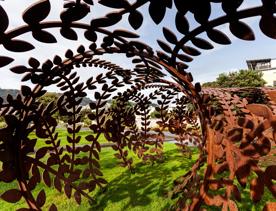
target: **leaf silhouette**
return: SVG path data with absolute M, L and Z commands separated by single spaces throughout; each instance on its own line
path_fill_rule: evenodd
M 56 43 L 57 41 L 55 37 L 50 33 L 46 31 L 42 30 L 37 30 L 39 31 L 33 31 L 33 33 L 32 34 L 35 39 L 41 42 L 46 43 Z
M 11 189 L 7 191 L 1 195 L 1 198 L 6 201 L 11 203 L 15 203 L 19 201 L 21 199 L 22 195 L 22 194 L 19 190 L 15 189 Z
M 131 12 L 130 13 L 128 17 L 128 20 L 131 26 L 136 30 L 142 25 L 143 21 L 143 17 L 141 13 L 139 11 L 135 10 Z
M 187 1 L 184 3 L 183 0 L 174 0 L 175 5 L 178 11 L 178 13 L 180 13 L 184 15 L 185 15 L 189 8 L 185 4 Z
M 55 204 L 52 204 L 50 208 L 49 207 L 49 211 L 57 211 L 58 210 Z
M 260 28 L 265 35 L 273 39 L 276 39 L 276 18 L 272 16 L 267 16 L 269 17 L 262 17 L 259 24 Z
M 74 197 L 77 203 L 80 204 L 81 204 L 81 195 L 77 190 L 74 194 Z
M 63 37 L 67 39 L 73 40 L 77 40 L 78 38 L 78 36 L 76 32 L 72 29 L 67 27 L 65 29 L 64 27 L 60 29 L 60 32 Z
M 53 63 L 57 65 L 61 64 L 62 60 L 60 56 L 56 55 L 53 60 Z
M 68 182 L 66 185 L 65 183 L 64 190 L 64 191 L 67 197 L 70 198 L 71 198 L 72 190 L 72 188 Z
M 185 62 L 189 62 L 193 61 L 193 58 L 184 54 L 177 54 L 177 57 L 181 60 Z
M 91 30 L 86 30 L 88 31 L 85 31 L 84 35 L 86 39 L 90 41 L 95 42 L 97 41 L 97 35 L 95 31 Z
M 210 2 L 206 1 L 203 1 L 199 4 L 201 4 L 199 8 L 199 6 L 194 6 L 193 11 L 195 20 L 199 23 L 206 23 L 208 20 L 211 13 L 211 7 Z M 195 1 L 194 3 L 196 3 Z
M 44 148 L 40 148 L 36 153 L 36 159 L 38 160 L 45 156 L 48 150 L 48 147 L 42 147 Z M 23 94 L 23 91 L 22 92 Z
M 240 21 L 235 21 L 237 22 L 231 22 L 229 27 L 232 34 L 239 38 L 243 40 L 255 40 L 254 32 L 252 30 L 248 25 Z
M 44 190 L 41 190 L 38 195 L 36 201 L 37 205 L 40 207 L 41 207 L 45 204 L 46 200 L 46 195 Z
M 25 85 L 22 85 L 21 88 L 21 92 L 23 96 L 27 96 L 31 94 L 32 93 L 31 88 Z
M 165 27 L 163 27 L 163 33 L 167 41 L 173 44 L 176 44 L 178 41 L 176 36 L 172 31 Z
M 9 57 L 1 56 L 0 57 L 0 68 L 5 66 L 9 64 L 14 61 L 14 59 Z
M 93 5 L 93 0 L 83 0 L 84 2 L 90 5 Z
M 31 74 L 33 73 L 29 73 L 25 74 L 21 80 L 22 82 L 27 81 L 31 79 L 33 83 L 37 83 L 36 82 L 33 75 Z
M 157 41 L 158 43 L 161 48 L 166 52 L 171 53 L 172 51 L 171 47 L 169 45 L 162 41 L 158 40 Z
M 205 40 L 201 38 L 195 38 L 190 41 L 196 46 L 196 47 L 207 50 L 212 49 L 214 48 L 212 44 Z
M 130 4 L 125 0 L 100 0 L 99 3 L 103 5 L 111 8 L 115 8 L 118 9 L 127 7 Z
M 207 34 L 210 39 L 215 42 L 219 44 L 226 45 L 231 44 L 231 41 L 230 40 L 225 34 L 218 30 L 214 29 L 207 31 Z
M 28 70 L 26 66 L 20 65 L 21 66 L 16 66 L 11 68 L 10 70 L 15 73 L 17 74 L 21 74 L 27 72 Z
M 54 185 L 56 189 L 60 192 L 62 191 L 62 185 L 60 179 L 57 177 L 55 177 L 54 181 Z
M 49 0 L 40 0 L 29 7 L 23 14 L 23 19 L 27 24 L 32 25 L 36 23 L 38 23 L 43 20 L 47 17 L 50 11 L 51 7 Z
M 10 51 L 17 52 L 23 52 L 28 51 L 34 49 L 34 46 L 31 44 L 25 41 L 20 40 L 16 40 L 15 39 L 8 41 L 3 44 L 6 49 Z
M 0 32 L 3 32 L 1 33 L 5 32 L 5 31 L 8 27 L 9 23 L 9 20 L 7 14 L 3 8 L 2 8 L 0 4 L 0 20 L 1 18 L 0 27 Z
M 68 9 L 63 11 L 60 15 L 61 20 L 65 23 L 69 23 L 80 20 L 81 19 L 85 17 L 90 11 L 90 7 L 86 4 L 80 3 L 82 4 L 80 4 L 76 6 L 69 7 Z
M 73 58 L 74 54 L 73 54 L 72 50 L 68 49 L 65 54 L 65 57 L 68 58 Z
M 51 186 L 51 179 L 49 174 L 48 171 L 45 170 L 43 173 L 43 179 L 46 185 L 49 187 Z
M 40 66 L 40 62 L 36 59 L 32 57 L 28 59 L 30 60 L 28 61 L 29 65 L 33 68 L 38 68 Z
M 234 196 L 237 201 L 241 201 L 241 194 L 239 190 L 236 185 L 234 185 L 232 191 Z
M 91 22 L 91 26 L 96 28 L 101 27 L 106 27 L 111 26 L 119 22 L 122 18 L 122 17 L 119 13 L 113 12 L 108 14 L 107 13 L 106 17 L 94 19 Z
M 242 1 L 222 1 L 222 7 L 223 11 L 225 11 L 227 13 L 232 13 L 236 12 L 237 8 L 244 2 Z
M 99 92 L 95 92 L 94 96 L 96 100 L 100 99 L 101 97 L 100 93 Z
M 182 49 L 184 52 L 188 54 L 193 56 L 197 56 L 201 54 L 200 51 L 199 51 L 196 49 L 192 47 L 188 46 L 183 46 Z
M 141 14 L 142 13 L 136 10 L 135 10 L 131 12 L 130 11 L 128 18 L 128 20 L 129 24 L 133 27 L 131 28 L 138 29 L 139 29 L 143 22 L 143 15 Z
M 185 34 L 189 32 L 189 25 L 188 21 L 185 16 L 181 14 L 178 12 L 176 15 L 175 21 L 176 27 L 179 32 L 183 34 Z
M 276 165 L 272 165 L 272 166 L 267 167 L 265 171 L 266 177 L 266 179 L 271 178 L 269 179 L 274 179 L 275 181 L 276 177 Z M 276 191 L 275 189 L 274 193 Z
M 107 184 L 108 183 L 105 179 L 101 178 L 99 178 L 98 181 L 99 182 L 103 184 Z
M 165 1 L 151 1 L 150 5 L 149 6 L 149 13 L 153 21 L 157 24 L 159 24 L 163 19 L 165 15 L 166 11 L 166 6 Z
M 263 180 L 262 182 L 259 176 L 258 178 L 254 178 L 250 183 L 250 195 L 253 201 L 256 202 L 260 201 L 264 192 L 264 185 Z

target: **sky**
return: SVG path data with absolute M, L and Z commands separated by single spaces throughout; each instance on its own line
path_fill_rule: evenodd
M 268 58 L 276 58 L 276 41 L 263 35 L 259 28 L 259 17 L 242 20 L 252 28 L 255 33 L 256 40 L 252 42 L 240 40 L 230 33 L 228 23 L 217 28 L 225 33 L 231 40 L 233 44 L 225 46 L 216 44 L 209 40 L 215 47 L 213 50 L 203 51 L 201 55 L 196 57 L 189 65 L 189 70 L 193 75 L 195 82 L 202 82 L 213 81 L 220 73 L 239 70 L 247 68 L 246 64 L 246 60 Z M 19 79 L 22 77 L 10 72 L 8 68 L 18 65 L 27 64 L 29 57 L 33 57 L 38 59 L 42 62 L 57 55 L 62 56 L 69 48 L 75 51 L 79 45 L 89 46 L 89 42 L 83 37 L 83 31 L 77 31 L 79 36 L 78 41 L 67 40 L 60 35 L 58 29 L 51 29 L 47 31 L 54 33 L 58 41 L 56 44 L 46 44 L 34 41 L 30 33 L 20 36 L 21 40 L 32 41 L 35 45 L 37 49 L 24 53 L 12 53 L 7 51 L 0 45 L 0 51 L 2 56 L 11 56 L 16 59 L 12 64 L 0 69 L 1 73 L 0 88 L 12 88 L 19 89 L 22 84 Z M 144 15 L 144 21 L 142 26 L 137 32 L 140 36 L 138 40 L 146 43 L 151 46 L 154 50 L 160 50 L 156 40 L 158 39 L 166 41 L 162 33 L 162 28 L 166 27 L 175 32 L 179 40 L 183 36 L 176 29 L 174 25 L 175 12 L 176 8 L 168 9 L 163 22 L 156 26 L 151 19 L 148 13 L 148 3 L 138 10 Z M 0 5 L 7 11 L 10 21 L 8 31 L 24 24 L 21 15 L 24 10 L 36 0 L 19 0 L 7 0 L 5 1 L 0 1 Z M 96 3 L 88 15 L 82 22 L 89 22 L 93 18 L 104 16 L 112 10 Z M 52 9 L 50 14 L 45 21 L 54 20 L 59 19 L 59 14 L 62 10 L 63 5 L 63 1 L 59 0 L 50 0 Z M 123 68 L 133 68 L 131 61 L 122 55 L 105 56 L 105 58 L 115 63 L 119 63 Z M 224 14 L 220 8 L 220 4 L 216 3 L 212 3 L 212 12 L 210 20 Z M 123 28 L 135 32 L 130 26 L 127 20 L 127 14 L 116 26 L 108 29 Z M 245 0 L 239 9 L 261 5 L 261 0 Z M 198 26 L 191 13 L 187 13 L 187 17 L 190 23 L 190 29 L 194 28 Z M 81 78 L 87 78 L 91 76 L 91 71 L 85 70 L 80 72 Z M 56 87 L 50 87 L 49 91 L 56 91 Z M 206 38 L 206 34 L 202 34 L 201 37 Z

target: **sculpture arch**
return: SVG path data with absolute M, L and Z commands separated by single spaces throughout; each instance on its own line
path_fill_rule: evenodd
M 183 183 L 175 185 L 174 195 L 179 197 L 177 207 L 188 210 L 197 210 L 204 205 L 220 207 L 224 209 L 237 210 L 236 201 L 240 200 L 240 190 L 235 182 L 242 187 L 250 182 L 252 199 L 255 203 L 261 199 L 265 186 L 275 198 L 275 185 L 276 165 L 271 165 L 264 169 L 258 165 L 259 159 L 270 152 L 271 144 L 275 142 L 275 123 L 274 102 L 270 98 L 268 89 L 259 89 L 267 98 L 270 105 L 248 105 L 247 99 L 238 97 L 234 90 L 202 89 L 199 83 L 194 84 L 192 74 L 186 71 L 190 62 L 203 51 L 214 48 L 208 39 L 216 43 L 226 45 L 231 43 L 230 39 L 215 27 L 228 23 L 232 34 L 240 39 L 247 40 L 254 40 L 254 31 L 241 20 L 250 17 L 260 16 L 260 29 L 267 37 L 276 38 L 275 0 L 263 0 L 257 7 L 238 10 L 244 1 L 211 0 L 195 1 L 169 0 L 165 1 L 151 0 L 139 0 L 130 2 L 123 0 L 102 0 L 98 2 L 90 0 L 65 1 L 59 21 L 48 21 L 47 17 L 51 10 L 51 0 L 40 0 L 25 10 L 22 17 L 26 25 L 8 31 L 9 19 L 5 10 L 0 5 L 0 43 L 7 51 L 22 53 L 36 48 L 31 42 L 21 39 L 21 35 L 31 32 L 33 39 L 45 43 L 55 43 L 57 38 L 46 29 L 57 28 L 65 39 L 75 40 L 79 37 L 75 30 L 81 30 L 85 38 L 92 43 L 88 46 L 80 45 L 76 53 L 69 49 L 64 56 L 51 55 L 45 63 L 33 58 L 29 59 L 28 66 L 19 65 L 9 68 L 13 73 L 22 75 L 22 81 L 30 81 L 37 86 L 32 89 L 27 86 L 22 86 L 20 95 L 15 98 L 9 95 L 6 100 L 0 99 L 0 111 L 6 122 L 6 127 L 0 129 L 0 147 L 2 168 L 0 174 L 0 180 L 7 183 L 17 180 L 20 188 L 8 190 L 0 196 L 6 201 L 15 203 L 23 197 L 30 210 L 41 210 L 46 199 L 43 189 L 35 199 L 31 191 L 43 180 L 49 186 L 53 185 L 59 192 L 63 189 L 68 198 L 73 195 L 79 204 L 83 196 L 93 200 L 88 194 L 97 186 L 101 187 L 106 183 L 101 172 L 98 160 L 101 146 L 97 140 L 101 132 L 113 145 L 113 149 L 117 152 L 116 157 L 121 160 L 121 165 L 132 169 L 132 161 L 126 149 L 133 150 L 139 157 L 153 162 L 161 156 L 164 139 L 163 130 L 167 128 L 178 136 L 193 136 L 193 139 L 187 139 L 200 147 L 200 155 L 192 169 L 183 176 Z M 182 37 L 177 37 L 171 29 L 164 27 L 162 31 L 166 41 L 156 40 L 162 51 L 155 52 L 149 45 L 136 40 L 140 36 L 133 32 L 119 29 L 109 30 L 108 26 L 116 26 L 126 16 L 131 27 L 135 30 L 139 29 L 143 23 L 143 17 L 139 9 L 147 3 L 150 16 L 155 24 L 161 23 L 168 9 L 175 10 L 175 27 Z M 92 121 L 90 128 L 93 134 L 85 137 L 89 145 L 78 146 L 81 137 L 77 134 L 81 128 L 79 124 L 82 98 L 86 96 L 86 90 L 92 93 L 95 101 L 89 104 L 92 111 L 88 117 Z M 60 114 L 69 116 L 67 145 L 61 148 L 56 130 L 57 122 L 53 115 L 57 110 Z M 158 98 L 160 117 L 160 128 L 149 134 L 149 101 Z M 132 59 L 135 68 L 129 70 L 99 58 L 105 54 L 123 54 Z M 46 93 L 46 86 L 55 85 L 63 92 L 56 104 L 52 103 L 45 107 L 38 102 L 38 98 Z M 87 24 L 81 21 L 86 18 L 94 4 L 100 4 L 115 10 L 101 18 L 92 19 Z M 98 67 L 108 70 L 83 82 L 79 81 L 78 73 L 75 68 L 86 67 Z M 47 146 L 34 150 L 37 140 L 32 140 L 27 137 L 33 130 L 39 138 L 44 138 Z M 225 15 L 210 20 L 212 3 L 219 4 Z M 0 67 L 4 68 L 13 62 L 15 58 L 0 55 Z M 183 113 L 168 114 L 168 104 L 173 101 Z M 197 129 L 192 135 L 185 132 L 183 121 L 188 121 Z M 191 29 L 186 16 L 188 12 L 193 14 L 198 27 Z M 117 100 L 118 106 L 109 110 L 104 107 L 110 97 Z M 138 128 L 135 121 L 135 114 L 143 117 L 142 127 Z M 194 104 L 194 110 L 190 113 L 183 109 L 188 102 Z M 138 94 L 149 87 L 156 90 L 150 95 Z M 126 102 L 131 99 L 137 104 L 134 108 L 126 108 Z M 175 82 L 164 79 L 164 70 L 174 78 Z M 117 93 L 116 97 L 111 95 L 122 86 L 128 86 L 128 89 Z M 79 178 L 90 178 L 85 182 L 75 185 Z M 198 174 L 200 168 L 206 168 L 203 178 Z M 87 165 L 84 170 L 77 169 L 77 165 Z M 208 38 L 199 37 L 205 31 Z M 218 108 L 213 106 L 212 101 L 217 101 Z M 257 176 L 253 179 L 249 177 L 252 172 Z M 182 97 L 177 99 L 174 97 L 178 92 Z M 49 209 L 56 210 L 54 203 Z M 102 41 L 98 41 L 98 36 L 103 36 Z M 222 193 L 216 193 L 219 189 Z

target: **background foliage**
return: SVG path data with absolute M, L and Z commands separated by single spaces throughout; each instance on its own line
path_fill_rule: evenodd
M 203 87 L 223 88 L 238 87 L 263 87 L 266 83 L 264 79 L 262 78 L 263 74 L 264 73 L 253 70 L 242 70 L 244 69 L 235 72 L 225 73 L 219 74 L 218 78 L 215 80 L 216 81 L 203 83 Z

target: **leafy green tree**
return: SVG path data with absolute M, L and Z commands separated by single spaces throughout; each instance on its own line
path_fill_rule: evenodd
M 88 116 L 90 113 L 94 113 L 96 112 L 91 112 L 93 111 L 89 108 L 83 108 L 80 112 L 80 114 L 79 114 L 81 117 L 81 122 L 83 122 L 86 127 L 88 127 L 92 124 L 92 120 L 89 119 Z
M 49 103 L 54 102 L 54 104 L 55 106 L 59 97 L 60 96 L 56 93 L 52 92 L 48 92 L 46 93 L 37 100 L 44 105 L 46 107 Z M 62 120 L 62 118 L 59 113 L 60 112 L 55 112 L 53 115 L 53 117 L 59 121 L 60 120 Z
M 212 87 L 213 88 L 218 87 L 218 83 L 217 85 L 216 81 L 212 81 L 214 82 L 206 82 L 202 84 L 202 87 Z
M 112 99 L 110 102 L 110 108 L 113 109 L 117 107 L 117 103 L 118 105 L 117 99 Z M 134 103 L 133 103 L 129 101 L 126 102 L 126 107 L 129 108 L 133 108 L 134 107 Z
M 55 105 L 57 101 L 59 96 L 58 95 L 57 93 L 49 92 L 46 93 L 37 100 L 45 106 L 45 107 L 50 103 L 53 101 L 55 102 Z
M 258 71 L 252 70 L 240 70 L 235 72 L 225 73 L 219 74 L 219 77 L 213 82 L 208 82 L 203 84 L 203 87 L 218 87 L 222 88 L 235 87 L 260 87 L 264 86 L 266 82 L 265 81 L 262 77 L 263 73 Z
M 156 118 L 159 116 L 157 115 L 161 115 L 159 114 L 161 113 L 156 110 L 155 110 L 151 112 L 150 115 L 151 118 Z
M 5 120 L 3 116 L 0 116 L 0 128 L 3 128 L 7 126 L 5 122 Z

